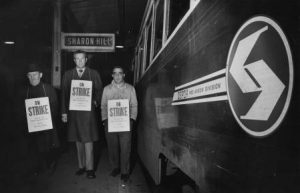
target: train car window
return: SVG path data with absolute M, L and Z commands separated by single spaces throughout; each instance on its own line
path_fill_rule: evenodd
M 170 0 L 169 5 L 169 21 L 168 32 L 167 37 L 169 37 L 172 33 L 178 24 L 184 16 L 187 11 L 189 10 L 190 6 L 190 0 Z
M 144 64 L 143 66 L 144 56 L 144 39 L 143 37 L 139 45 L 138 50 L 138 67 L 137 71 L 138 75 L 137 78 L 138 76 L 138 80 L 140 78 L 143 72 L 143 68 Z
M 163 29 L 163 25 L 164 7 L 164 0 L 158 0 L 156 3 L 155 8 L 155 16 L 156 14 L 155 19 L 155 29 L 154 46 L 154 56 L 156 55 L 161 48 L 162 46 Z
M 137 74 L 138 70 L 138 53 L 136 50 L 134 58 L 134 70 L 133 68 L 134 72 L 134 83 L 136 83 L 138 79 L 137 75 L 139 74 Z
M 151 61 L 151 50 L 152 34 L 152 22 L 151 17 L 150 15 L 149 20 L 147 27 L 146 26 L 147 31 L 146 31 L 147 33 L 146 38 L 147 36 L 146 45 L 146 62 L 145 71 L 149 65 Z

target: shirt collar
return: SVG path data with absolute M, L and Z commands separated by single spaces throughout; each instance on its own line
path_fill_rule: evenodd
M 126 87 L 125 81 L 122 81 L 124 82 L 120 84 L 116 84 L 113 79 L 111 83 L 114 87 L 121 88 Z
M 78 73 L 80 69 L 84 71 L 83 72 L 85 71 L 86 67 L 82 68 L 77 68 L 76 66 L 76 70 Z

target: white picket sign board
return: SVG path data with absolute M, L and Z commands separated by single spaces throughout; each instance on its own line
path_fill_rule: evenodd
M 49 98 L 47 97 L 41 97 L 39 98 L 26 99 L 25 101 L 25 105 L 27 118 L 28 129 L 29 133 L 33 132 L 42 131 L 46 130 L 53 129 L 51 113 L 49 102 Z
M 130 131 L 130 119 L 129 104 L 129 100 L 127 99 L 120 99 L 118 100 L 108 100 L 108 132 L 123 132 Z
M 71 85 L 70 95 L 70 99 L 69 110 L 80 111 L 91 111 L 92 91 L 92 81 L 80 80 L 72 80 Z

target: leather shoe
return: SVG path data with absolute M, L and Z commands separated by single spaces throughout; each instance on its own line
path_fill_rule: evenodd
M 120 175 L 120 168 L 115 168 L 115 170 L 114 168 L 110 174 L 112 177 L 116 177 L 119 173 Z
M 86 171 L 86 169 L 85 168 L 81 168 L 79 169 L 74 173 L 77 175 L 81 175 L 85 173 Z
M 95 172 L 92 170 L 87 170 L 86 173 L 87 173 L 86 177 L 89 179 L 93 179 L 96 178 Z

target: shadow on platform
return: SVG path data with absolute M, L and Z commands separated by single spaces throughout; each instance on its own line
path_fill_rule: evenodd
M 15 167 L 0 173 L 0 192 L 7 193 L 82 193 L 119 193 L 123 192 L 138 193 L 150 193 L 139 163 L 134 164 L 133 170 L 129 182 L 125 186 L 121 183 L 120 176 L 114 177 L 109 176 L 111 169 L 108 162 L 107 148 L 104 146 L 96 147 L 98 153 L 94 156 L 97 158 L 96 175 L 96 179 L 87 179 L 85 175 L 80 176 L 76 176 L 74 172 L 78 169 L 77 162 L 76 151 L 73 144 L 70 144 L 70 148 L 59 157 L 55 170 L 45 170 L 41 173 L 37 175 L 32 172 L 27 172 L 32 170 L 23 167 L 31 164 L 27 164 L 32 160 L 22 160 L 15 164 L 11 164 Z

